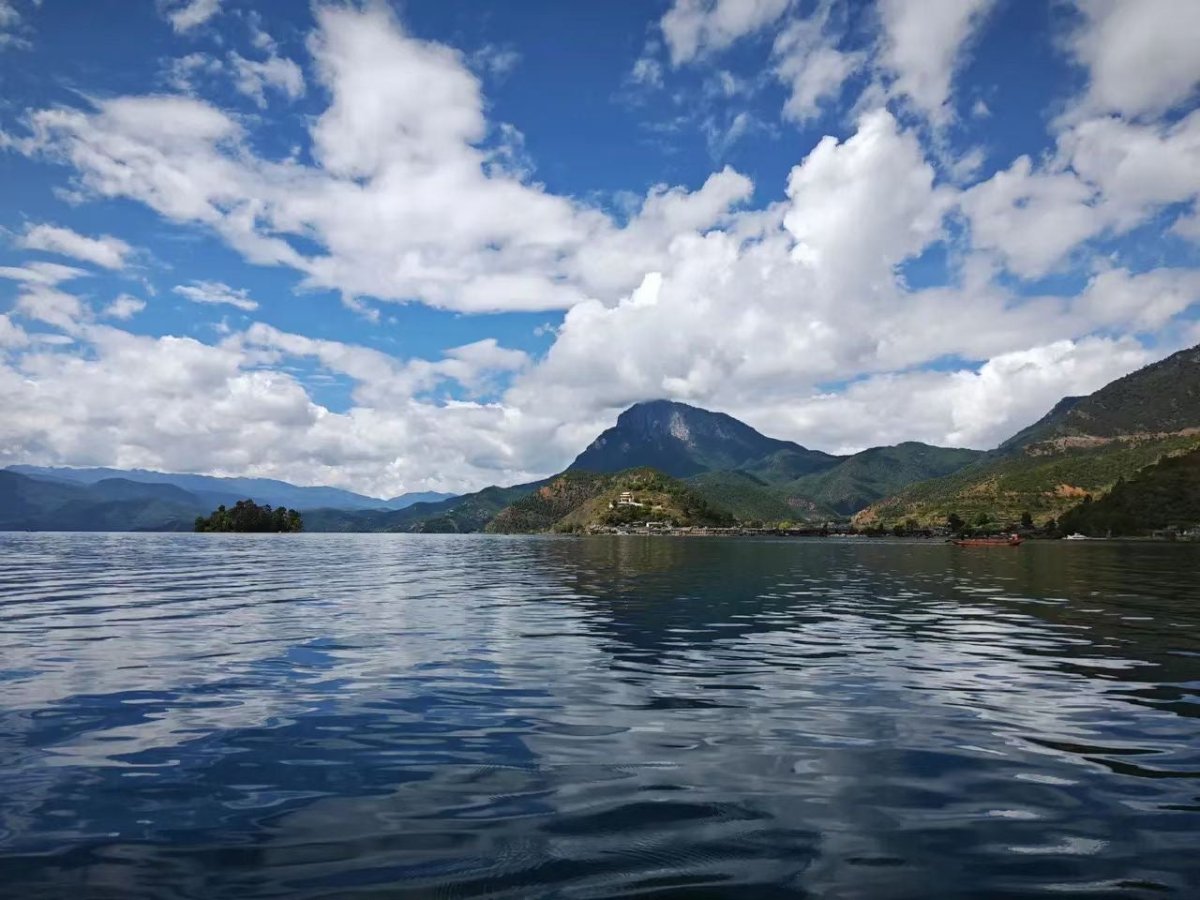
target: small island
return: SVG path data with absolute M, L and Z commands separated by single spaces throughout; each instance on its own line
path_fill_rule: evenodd
M 238 501 L 231 510 L 222 504 L 209 517 L 197 516 L 194 526 L 194 532 L 294 533 L 303 531 L 303 521 L 299 511 L 281 506 L 273 508 L 269 505 L 259 506 L 250 499 Z

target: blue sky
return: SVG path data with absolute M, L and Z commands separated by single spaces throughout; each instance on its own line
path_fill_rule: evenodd
M 383 495 L 422 489 L 461 490 L 544 475 L 561 467 L 629 403 L 663 396 L 733 413 L 767 433 L 836 452 L 911 439 L 991 447 L 1070 393 L 1083 393 L 1200 338 L 1198 54 L 1200 6 L 1187 0 L 1018 1 L 1014 0 L 689 0 L 588 3 L 254 3 L 243 0 L 0 0 L 0 402 L 0 463 L 133 466 L 329 483 Z

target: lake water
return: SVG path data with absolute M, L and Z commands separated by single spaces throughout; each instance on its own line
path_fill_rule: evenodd
M 579 539 L 365 535 L 7 535 L 0 535 L 0 895 L 16 898 L 83 898 L 784 897 L 858 898 L 1200 896 L 1200 546 L 1085 543 L 970 550 L 937 543 L 640 538 Z

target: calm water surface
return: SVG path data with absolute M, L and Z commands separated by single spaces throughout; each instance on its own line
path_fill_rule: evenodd
M 359 535 L 0 535 L 0 895 L 25 898 L 740 897 L 1200 896 L 1200 546 L 1063 544 L 976 551 L 932 543 L 623 538 L 565 539 Z

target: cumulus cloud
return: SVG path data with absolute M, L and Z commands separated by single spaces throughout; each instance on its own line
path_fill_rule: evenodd
M 983 23 L 995 0 L 879 0 L 878 6 L 883 29 L 882 64 L 895 77 L 891 89 L 895 95 L 906 98 L 937 125 L 953 117 L 950 101 L 954 74 L 963 61 L 965 48 Z
M 1014 274 L 1037 279 L 1060 266 L 1069 255 L 1091 238 L 1106 233 L 1121 233 L 1141 224 L 1167 205 L 1192 203 L 1200 193 L 1200 111 L 1175 122 L 1138 124 L 1107 116 L 1076 121 L 1058 134 L 1057 153 L 1038 168 L 1028 156 L 1021 156 L 1008 167 L 967 191 L 961 205 L 971 224 L 975 248 L 996 252 Z
M 676 0 L 661 19 L 660 25 L 673 65 L 685 63 L 703 54 L 727 48 L 739 38 L 758 31 L 779 20 L 791 4 L 791 0 Z
M 653 231 L 649 218 L 637 217 L 622 229 L 600 211 L 550 193 L 499 165 L 483 145 L 489 135 L 478 81 L 457 51 L 410 37 L 382 6 L 364 11 L 325 7 L 317 9 L 319 26 L 310 43 L 319 78 L 333 99 L 311 126 L 313 166 L 261 159 L 248 147 L 242 127 L 231 116 L 194 97 L 151 95 L 98 101 L 92 110 L 46 109 L 29 115 L 30 134 L 17 147 L 71 164 L 84 188 L 100 196 L 134 198 L 173 220 L 211 227 L 252 262 L 290 266 L 306 274 L 307 285 L 338 290 L 348 297 L 364 296 L 406 302 L 415 297 L 435 306 L 468 311 L 560 309 L 600 293 L 610 303 L 641 280 L 643 253 L 630 262 L 615 256 L 603 271 L 589 261 L 597 246 L 625 245 L 636 232 L 645 246 L 665 247 L 675 234 Z M 708 215 L 687 217 L 687 228 L 699 230 L 717 225 L 729 210 L 709 205 L 710 193 L 687 205 Z M 317 242 L 324 252 L 303 253 L 292 241 Z M 644 202 L 649 214 L 658 208 L 658 188 Z
M 1037 420 L 1064 396 L 1085 395 L 1153 360 L 1151 354 L 1134 339 L 1089 338 L 1077 341 L 1064 340 L 997 355 L 977 369 L 967 368 L 951 372 L 911 372 L 882 374 L 855 382 L 842 392 L 807 398 L 787 410 L 764 409 L 764 417 L 786 420 L 791 433 L 821 433 L 831 450 L 854 451 L 870 444 L 885 444 L 914 439 L 946 446 L 994 447 L 1024 426 Z
M 797 242 L 792 255 L 829 278 L 848 279 L 888 277 L 894 265 L 924 248 L 940 233 L 941 221 L 952 199 L 948 191 L 934 186 L 935 174 L 913 132 L 901 132 L 893 116 L 884 109 L 863 115 L 856 134 L 842 143 L 828 136 L 821 140 L 803 163 L 793 169 L 788 182 L 788 194 L 793 204 L 783 222 Z
M 1200 33 L 1200 5 L 1190 0 L 1074 0 L 1081 22 L 1067 41 L 1068 48 L 1090 74 L 1086 94 L 1078 110 L 1080 114 L 1115 113 L 1131 116 L 1154 115 L 1168 110 L 1194 97 L 1200 78 L 1200 55 L 1196 51 L 1196 35 Z
M 173 288 L 173 292 L 195 303 L 217 305 L 229 305 L 244 311 L 255 311 L 259 306 L 250 296 L 247 289 L 235 289 L 221 282 L 198 280 L 186 285 L 178 285 Z
M 126 265 L 126 258 L 133 250 L 124 240 L 107 235 L 96 238 L 90 238 L 66 228 L 43 224 L 29 226 L 17 242 L 23 249 L 38 250 L 70 257 L 97 265 L 107 269 L 120 270 Z
M 1095 112 L 1064 117 L 1053 126 L 1054 148 L 1042 158 L 1018 157 L 968 189 L 942 181 L 917 128 L 894 111 L 899 97 L 937 124 L 953 115 L 953 77 L 989 5 L 970 2 L 931 32 L 928 60 L 912 55 L 914 6 L 891 4 L 891 94 L 870 93 L 843 137 L 826 136 L 796 162 L 784 183 L 757 185 L 766 203 L 749 208 L 757 186 L 731 167 L 713 173 L 697 188 L 655 185 L 627 205 L 623 219 L 530 181 L 516 132 L 490 121 L 472 62 L 450 47 L 414 38 L 384 9 L 320 8 L 310 44 L 312 82 L 330 102 L 310 120 L 306 151 L 280 161 L 261 155 L 253 124 L 190 95 L 123 97 L 30 112 L 27 132 L 7 145 L 63 164 L 91 196 L 135 199 L 169 220 L 211 229 L 251 262 L 292 267 L 311 285 L 363 297 L 466 311 L 564 309 L 550 348 L 539 359 L 486 338 L 422 358 L 400 358 L 370 347 L 290 333 L 263 323 L 226 328 L 215 345 L 180 337 L 144 337 L 102 323 L 67 288 L 84 270 L 43 261 L 0 268 L 19 296 L 0 324 L 0 454 L 8 461 L 91 463 L 278 477 L 306 483 L 334 483 L 382 495 L 423 488 L 456 490 L 527 480 L 556 471 L 630 403 L 663 395 L 730 412 L 771 434 L 834 451 L 908 439 L 986 448 L 1037 418 L 1066 393 L 1085 393 L 1175 348 L 1197 332 L 1185 319 L 1200 299 L 1194 269 L 1089 262 L 1087 285 L 1075 296 L 1031 296 L 996 271 L 1034 278 L 1055 270 L 1099 235 L 1122 233 L 1173 204 L 1187 210 L 1175 229 L 1189 234 L 1196 201 L 1196 114 L 1161 121 Z M 794 104 L 791 117 L 811 120 L 865 61 L 847 50 L 819 11 L 781 25 L 770 60 Z M 662 34 L 679 65 L 784 21 L 789 3 L 726 3 L 677 2 Z M 213 280 L 176 286 L 188 301 L 255 310 L 250 293 Z M 948 275 L 933 286 L 910 288 L 905 267 L 945 241 Z M 321 403 L 307 380 L 313 370 L 350 388 L 345 409 Z M 81 349 L 50 348 L 25 330 L 39 321 Z M 137 314 L 142 301 L 124 295 L 98 313 L 108 319 Z M 716 79 L 725 96 L 742 96 L 736 78 Z M 1152 336 L 1144 348 L 1128 331 Z
M 799 122 L 805 122 L 819 114 L 823 102 L 837 100 L 847 79 L 864 64 L 867 55 L 862 52 L 845 52 L 837 48 L 837 38 L 828 33 L 829 6 L 822 6 L 811 18 L 794 21 L 781 31 L 774 41 L 775 75 L 788 88 L 790 93 L 783 110 L 784 117 Z

